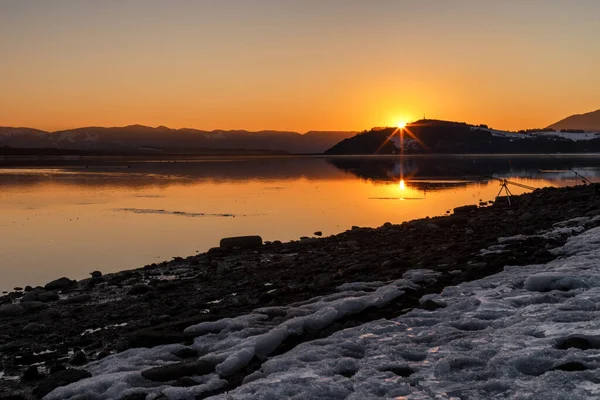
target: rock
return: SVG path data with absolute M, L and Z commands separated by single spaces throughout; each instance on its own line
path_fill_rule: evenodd
M 249 248 L 260 247 L 263 242 L 261 236 L 240 236 L 236 237 L 230 237 L 221 239 L 220 244 L 220 248 L 232 248 L 236 247 L 243 248 Z
M 433 223 L 428 223 L 426 226 L 427 229 L 430 230 L 438 230 L 439 228 L 439 226 Z
M 98 271 L 94 271 L 89 274 L 93 277 L 91 278 L 97 278 L 102 277 L 102 272 Z
M 321 231 L 318 231 L 314 232 L 315 237 L 316 236 L 320 236 L 318 237 L 322 236 L 322 232 Z
M 38 297 L 39 301 L 43 302 L 47 302 L 54 301 L 58 300 L 59 298 L 58 294 L 54 292 L 44 291 L 42 292 L 40 292 Z
M 390 222 L 385 222 L 383 225 L 383 227 L 388 228 L 392 227 L 392 223 Z
M 30 333 L 38 333 L 42 332 L 46 330 L 46 325 L 34 322 L 29 323 L 23 327 L 23 332 Z
M 8 317 L 17 316 L 25 313 L 25 308 L 20 305 L 16 304 L 8 304 L 0 306 L 0 318 L 3 317 Z
M 282 245 L 282 242 L 279 240 L 274 240 L 272 243 L 272 245 L 277 245 L 275 246 Z
M 183 377 L 194 376 L 201 376 L 214 372 L 216 364 L 215 362 L 201 361 L 191 361 L 165 365 L 148 369 L 141 372 L 143 377 L 152 381 L 165 382 L 175 380 Z
M 126 293 L 129 295 L 138 295 L 147 293 L 153 290 L 153 288 L 145 284 L 137 284 L 133 286 L 132 286 L 130 290 Z
M 435 219 L 435 224 L 439 227 L 450 227 L 453 225 L 463 225 L 467 224 L 468 220 L 466 217 L 459 215 L 451 215 L 444 217 Z
M 28 285 L 27 285 L 24 290 L 25 292 L 29 292 L 30 291 L 34 289 L 30 286 Z
M 84 303 L 91 300 L 91 295 L 87 294 L 82 294 L 74 296 L 67 298 L 66 301 L 66 302 L 70 304 L 79 303 Z
M 334 283 L 334 278 L 333 274 L 328 273 L 324 273 L 316 277 L 314 283 L 316 287 L 321 287 L 328 286 Z
M 21 304 L 20 305 L 28 311 L 36 311 L 47 308 L 49 306 L 48 305 L 39 301 L 31 301 L 27 302 L 21 302 Z
M 39 384 L 33 391 L 34 395 L 39 398 L 43 397 L 58 387 L 64 386 L 92 376 L 91 373 L 85 370 L 73 369 L 67 369 L 55 373 L 51 375 Z
M 85 364 L 87 361 L 87 357 L 84 352 L 80 350 L 80 351 L 75 352 L 69 359 L 69 363 L 72 365 L 76 365 L 76 366 Z
M 42 378 L 42 376 L 40 375 L 37 367 L 32 365 L 27 368 L 27 369 L 23 374 L 21 378 L 23 381 L 28 382 L 38 380 Z
M 478 207 L 477 205 L 465 205 L 467 206 L 463 206 L 454 208 L 454 214 L 466 214 L 472 212 L 470 211 L 475 211 L 479 208 Z
M 21 287 L 16 287 L 12 290 L 17 291 L 23 291 L 23 288 Z
M 76 284 L 76 281 L 73 281 L 65 277 L 61 277 L 61 278 L 55 280 L 48 283 L 44 286 L 44 289 L 49 290 L 62 290 L 70 287 Z
M 174 352 L 173 354 L 178 357 L 183 359 L 197 357 L 198 355 L 197 351 L 191 348 L 187 347 L 181 349 Z

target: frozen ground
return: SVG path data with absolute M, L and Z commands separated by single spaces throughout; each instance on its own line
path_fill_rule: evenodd
M 446 288 L 441 294 L 422 298 L 443 307 L 432 311 L 417 309 L 391 320 L 379 320 L 341 331 L 326 338 L 304 343 L 281 355 L 269 356 L 289 334 L 321 329 L 337 319 L 372 306 L 381 306 L 402 295 L 404 289 L 435 278 L 435 274 L 424 270 L 410 271 L 400 281 L 345 284 L 336 294 L 284 307 L 260 309 L 249 315 L 189 327 L 186 331 L 198 334 L 192 347 L 202 355 L 199 359 L 217 367 L 209 373 L 194 378 L 198 384 L 191 387 L 177 387 L 173 381 L 158 382 L 144 378 L 142 371 L 182 360 L 171 353 L 183 349 L 183 345 L 160 346 L 150 349 L 133 349 L 84 366 L 94 376 L 51 392 L 46 399 L 108 399 L 139 392 L 149 393 L 146 398 L 186 399 L 224 386 L 227 377 L 245 367 L 254 356 L 265 361 L 258 371 L 246 377 L 243 384 L 229 393 L 213 397 L 220 399 L 355 399 L 378 398 L 423 399 L 581 399 L 600 398 L 600 292 L 600 228 L 584 229 L 590 219 L 580 218 L 556 225 L 554 229 L 539 235 L 571 235 L 564 246 L 551 250 L 561 257 L 547 264 L 505 268 L 503 272 L 483 279 Z M 526 240 L 526 236 L 515 236 L 502 243 Z

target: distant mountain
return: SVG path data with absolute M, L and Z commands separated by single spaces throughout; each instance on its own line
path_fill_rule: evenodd
M 583 114 L 578 114 L 570 116 L 555 123 L 547 127 L 547 129 L 562 130 L 580 130 L 589 131 L 600 132 L 600 109 L 595 111 Z
M 162 126 L 156 128 L 139 125 L 109 128 L 103 127 L 88 127 L 52 132 L 48 132 L 27 128 L 0 127 L 0 146 L 15 148 L 53 148 L 74 150 L 127 152 L 134 153 L 164 152 L 191 153 L 201 149 L 223 149 L 263 150 L 296 153 L 321 153 L 341 140 L 354 135 L 357 132 L 333 131 L 312 131 L 305 134 L 283 131 L 267 131 L 251 132 L 243 130 L 221 130 L 205 131 L 193 129 L 172 129 Z
M 403 141 L 401 146 L 400 131 L 396 128 L 377 128 L 362 132 L 353 137 L 342 140 L 324 153 L 330 155 L 351 155 L 396 154 L 400 153 L 400 148 L 406 154 L 472 154 L 476 153 L 487 154 L 512 153 L 559 153 L 600 152 L 600 133 L 579 133 L 536 130 L 517 132 L 510 132 L 491 129 L 484 125 L 475 126 L 460 122 L 433 120 L 420 120 L 406 126 L 404 130 Z

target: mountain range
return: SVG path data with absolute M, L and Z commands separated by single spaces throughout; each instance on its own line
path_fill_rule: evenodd
M 163 126 L 151 127 L 140 125 L 131 125 L 123 127 L 88 127 L 52 132 L 28 128 L 0 127 L 0 147 L 37 149 L 50 148 L 89 151 L 102 151 L 137 154 L 142 153 L 166 153 L 191 154 L 199 151 L 204 152 L 208 149 L 229 150 L 233 149 L 275 151 L 293 153 L 321 153 L 345 138 L 353 136 L 357 132 L 339 131 L 310 131 L 304 134 L 288 131 L 265 131 L 251 132 L 243 130 L 219 130 L 207 131 L 192 129 L 171 129 Z
M 562 130 L 573 130 L 596 131 L 596 132 L 600 131 L 600 109 L 592 112 L 581 114 L 572 115 L 557 122 L 553 124 L 548 126 L 547 129 Z
M 312 131 L 302 134 L 296 132 L 267 130 L 252 132 L 244 130 L 222 130 L 172 129 L 164 126 L 154 127 L 139 125 L 132 125 L 123 127 L 87 127 L 51 132 L 28 128 L 0 127 L 0 154 L 14 154 L 27 150 L 27 154 L 52 154 L 58 149 L 63 154 L 74 153 L 89 154 L 230 154 L 234 153 L 255 154 L 291 153 L 300 154 L 372 154 L 376 153 L 391 154 L 399 150 L 399 139 L 393 135 L 395 142 L 385 141 L 396 128 L 374 129 L 360 133 L 349 131 Z M 407 138 L 403 148 L 409 152 L 466 152 L 575 152 L 600 150 L 600 110 L 588 113 L 573 115 L 544 128 L 517 132 L 494 130 L 484 125 L 471 125 L 464 123 L 423 119 L 407 126 L 419 139 L 420 143 Z

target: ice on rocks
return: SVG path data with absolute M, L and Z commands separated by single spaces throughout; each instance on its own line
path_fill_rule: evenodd
M 600 397 L 600 381 L 596 378 L 600 365 L 600 317 L 594 302 L 600 300 L 600 272 L 595 267 L 600 261 L 600 228 L 595 228 L 569 239 L 562 250 L 565 257 L 546 264 L 507 269 L 496 275 L 445 289 L 442 294 L 424 298 L 443 302 L 448 306 L 433 311 L 415 310 L 391 320 L 380 320 L 335 333 L 326 339 L 303 343 L 287 353 L 271 358 L 251 380 L 219 399 L 280 398 L 295 396 L 299 398 L 314 398 L 324 394 L 331 399 L 398 397 L 409 399 L 486 399 L 493 398 L 532 399 L 587 399 Z M 333 367 L 336 361 L 352 359 L 352 367 L 344 374 L 344 369 Z
M 185 332 L 196 335 L 194 343 L 189 347 L 204 355 L 197 359 L 216 365 L 214 379 L 189 388 L 180 388 L 147 380 L 140 375 L 142 370 L 182 361 L 173 354 L 185 346 L 181 345 L 168 345 L 145 349 L 131 349 L 119 354 L 112 355 L 83 367 L 92 373 L 92 377 L 56 390 L 49 394 L 49 399 L 73 399 L 80 395 L 101 399 L 110 399 L 116 393 L 131 393 L 141 387 L 151 396 L 163 395 L 169 398 L 180 399 L 193 398 L 201 393 L 222 387 L 227 382 L 221 379 L 232 375 L 243 369 L 256 357 L 261 360 L 267 359 L 290 335 L 299 335 L 324 329 L 335 321 L 363 311 L 371 307 L 383 307 L 404 294 L 404 289 L 416 289 L 419 282 L 431 282 L 440 274 L 427 270 L 416 270 L 395 281 L 347 284 L 340 287 L 338 292 L 281 307 L 267 307 L 254 310 L 251 314 L 200 323 L 186 328 Z M 347 361 L 340 367 L 339 361 L 332 362 L 338 367 L 328 366 L 332 370 L 338 370 L 348 374 L 351 369 Z M 357 354 L 351 347 L 342 354 Z M 322 393 L 330 393 L 331 388 L 325 385 Z M 257 379 L 263 376 L 263 372 L 253 375 Z
M 561 257 L 546 264 L 504 268 L 502 272 L 479 280 L 445 288 L 442 293 L 421 298 L 446 306 L 434 310 L 416 309 L 392 319 L 381 319 L 339 331 L 325 338 L 305 342 L 282 354 L 272 355 L 288 337 L 322 329 L 340 318 L 374 307 L 382 307 L 403 294 L 406 289 L 438 278 L 434 271 L 417 270 L 406 273 L 401 280 L 387 283 L 357 283 L 340 287 L 336 293 L 281 307 L 266 307 L 245 316 L 194 325 L 186 330 L 197 335 L 191 347 L 216 364 L 215 373 L 196 378 L 199 384 L 190 388 L 178 388 L 172 382 L 158 383 L 145 380 L 140 373 L 144 369 L 181 361 L 171 354 L 184 346 L 173 345 L 131 350 L 84 366 L 93 376 L 49 393 L 48 399 L 115 398 L 142 390 L 151 398 L 160 397 L 186 399 L 224 387 L 226 378 L 246 367 L 255 357 L 264 362 L 259 370 L 247 376 L 240 386 L 212 399 L 270 399 L 293 398 L 361 399 L 368 398 L 445 399 L 581 399 L 600 398 L 600 307 L 600 240 L 600 227 L 582 231 L 585 221 L 575 221 L 538 234 L 573 235 L 557 250 Z

